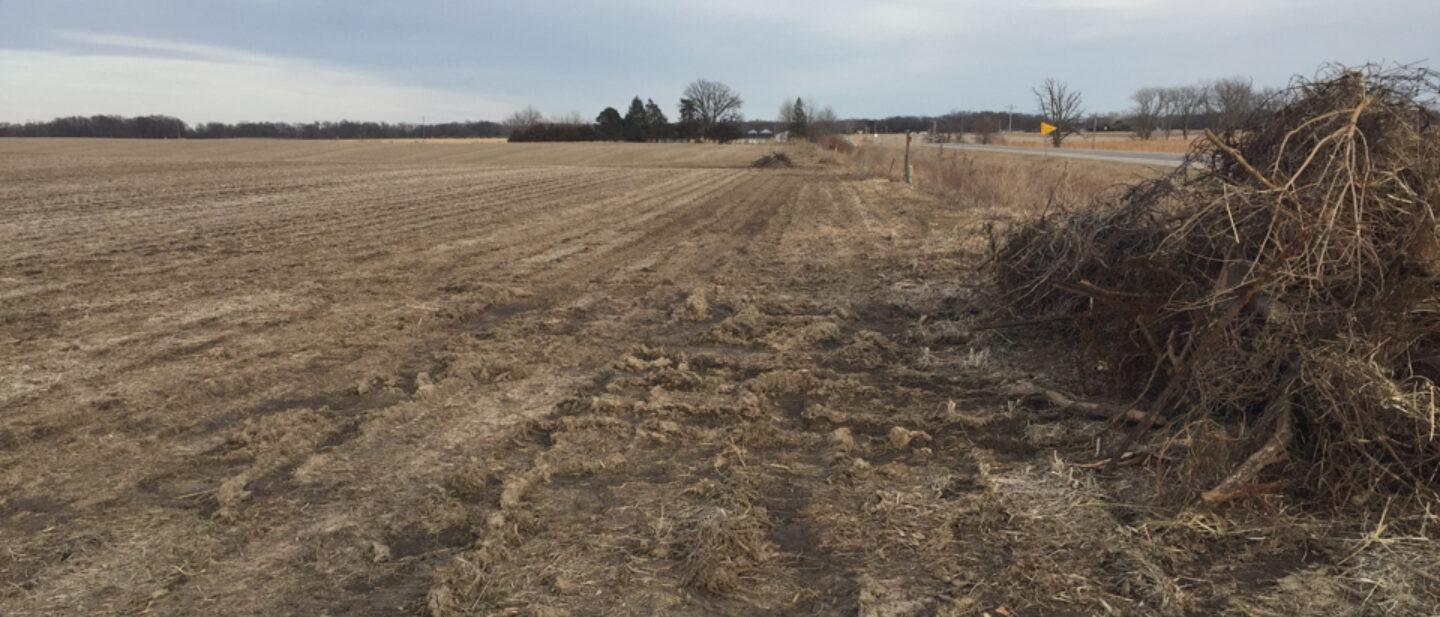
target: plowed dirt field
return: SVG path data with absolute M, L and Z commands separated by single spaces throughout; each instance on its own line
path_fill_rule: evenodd
M 1087 469 L 1104 424 L 1016 402 L 1006 389 L 1048 360 L 995 332 L 967 333 L 977 314 L 971 271 L 981 258 L 976 215 L 885 180 L 866 179 L 811 152 L 794 151 L 795 168 L 750 168 L 768 149 L 746 146 L 64 141 L 0 141 L 0 615 L 983 615 L 1212 614 L 1315 598 L 1307 579 L 1342 557 L 1275 529 L 1228 533 L 1200 524 L 1149 523 L 1154 479 L 1141 468 Z

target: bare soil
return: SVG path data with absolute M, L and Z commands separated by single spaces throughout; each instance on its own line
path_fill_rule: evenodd
M 1005 393 L 1017 381 L 1065 374 L 1065 353 L 995 331 L 970 332 L 985 316 L 976 295 L 984 216 L 934 194 L 917 192 L 798 148 L 787 151 L 795 167 L 751 168 L 770 148 L 735 146 L 0 140 L 0 561 L 0 615 L 756 615 L 1425 615 L 1437 612 L 1436 550 L 1426 537 L 1352 534 L 1278 498 L 1221 512 L 1158 506 L 1156 476 L 1142 466 L 1090 466 L 1105 424 L 1023 404 Z

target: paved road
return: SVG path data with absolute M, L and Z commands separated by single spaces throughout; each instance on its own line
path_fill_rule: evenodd
M 1174 167 L 1183 161 L 1184 154 L 1117 151 L 1043 148 L 960 144 L 943 144 L 942 148 L 951 149 L 981 151 L 1040 156 L 1054 156 L 1170 167 Z M 928 148 L 931 143 L 923 145 Z

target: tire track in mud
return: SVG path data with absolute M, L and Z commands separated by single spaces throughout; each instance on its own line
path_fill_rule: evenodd
M 641 335 L 661 347 L 631 348 L 543 420 L 514 431 L 511 441 L 522 445 L 491 452 L 456 471 L 448 482 L 464 501 L 478 501 L 475 547 L 438 574 L 427 603 L 434 615 L 485 614 L 525 605 L 533 610 L 598 614 L 616 608 L 650 614 L 782 613 L 853 614 L 865 603 L 857 570 L 822 545 L 823 526 L 817 519 L 815 489 L 853 473 L 849 447 L 826 447 L 824 435 L 834 426 L 853 425 L 871 458 L 905 460 L 911 455 L 869 443 L 891 441 L 897 423 L 923 424 L 917 418 L 873 413 L 875 386 L 864 385 L 877 362 L 897 362 L 896 349 L 874 332 L 861 330 L 848 337 L 840 321 L 853 298 L 828 290 L 844 300 L 790 296 L 807 292 L 771 278 L 792 300 L 744 300 L 751 285 L 702 301 L 700 330 L 681 318 Z M 787 272 L 803 267 L 814 251 L 834 252 L 835 235 L 811 231 L 848 224 L 855 212 L 838 210 L 819 201 L 830 192 L 800 181 L 778 196 L 784 205 L 762 219 L 745 219 L 743 228 L 770 252 L 728 260 L 719 279 L 749 282 L 760 264 Z M 973 394 L 987 385 L 982 379 L 912 393 L 933 404 L 943 395 Z M 693 308 L 691 295 L 667 307 L 680 315 Z M 974 475 L 974 463 L 964 459 L 945 469 Z M 818 369 L 817 365 L 846 367 L 850 374 Z M 947 435 L 913 430 L 927 441 Z M 876 384 L 894 380 L 881 372 Z M 876 234 L 863 244 L 887 240 Z
M 304 255 L 338 249 L 339 243 L 347 243 L 352 251 L 357 246 L 345 239 L 352 237 L 350 233 L 361 229 L 395 229 L 393 219 L 410 220 L 414 228 L 444 223 L 447 229 L 458 230 L 501 221 L 508 216 L 515 216 L 517 211 L 552 196 L 562 197 L 577 190 L 591 191 L 592 187 L 583 181 L 567 189 L 563 183 L 557 183 L 526 194 L 531 201 L 516 199 L 498 212 L 486 206 L 506 198 L 508 194 L 504 189 L 488 197 L 486 202 L 471 204 L 460 200 L 470 189 L 462 188 L 445 195 L 425 195 L 407 200 L 406 208 L 378 219 L 366 216 L 364 209 L 348 223 L 330 228 L 331 233 L 340 232 L 336 238 L 325 238 L 328 242 L 305 246 L 305 251 L 297 259 L 306 260 Z M 129 281 L 159 274 L 196 270 L 198 274 L 233 267 L 234 259 L 225 255 L 208 255 L 189 258 L 188 263 L 171 260 L 150 267 L 123 271 L 121 281 Z M 7 295 L 12 307 L 23 307 L 26 300 L 35 301 L 44 299 L 13 292 Z M 103 302 L 85 306 L 86 315 L 103 315 L 109 306 Z M 42 290 L 48 295 L 55 296 L 75 291 L 67 287 L 50 285 Z M 414 208 L 424 208 L 435 213 L 415 224 L 416 216 L 409 211 Z M 134 300 L 121 296 L 111 301 L 114 308 L 123 309 Z M 317 236 L 317 231 L 286 242 L 296 245 Z M 374 232 L 371 237 L 382 242 L 390 240 L 393 236 Z M 275 251 L 272 247 L 257 247 L 256 252 Z M 454 204 L 461 204 L 460 213 L 470 216 L 455 216 L 457 208 Z M 192 302 L 193 298 L 180 298 L 179 302 Z M 261 255 L 257 259 L 273 259 L 273 256 Z M 618 180 L 607 181 L 610 186 L 618 185 Z M 541 210 L 548 210 L 543 201 L 539 203 Z M 135 340 L 125 340 L 123 344 L 133 344 Z M 523 180 L 510 186 L 525 185 Z M 127 287 L 127 292 L 134 293 L 133 287 Z M 155 336 L 169 336 L 167 332 Z
M 396 532 L 378 540 L 391 555 L 399 553 L 412 557 L 437 550 L 444 551 L 447 544 L 452 541 L 461 542 L 452 548 L 458 548 L 469 542 L 470 533 L 452 533 L 458 524 L 452 517 L 442 524 L 443 528 L 430 533 L 412 532 Z M 410 455 L 410 464 L 433 475 L 436 470 L 445 468 L 444 460 L 456 457 L 467 444 L 468 438 L 453 436 L 437 443 L 431 442 L 425 452 Z M 395 474 L 393 456 L 371 457 L 369 464 L 351 462 L 340 475 L 368 478 L 378 484 L 392 485 L 397 481 L 388 479 Z M 446 429 L 442 431 L 435 427 L 417 432 L 431 437 L 448 432 L 452 434 L 475 435 L 481 428 L 492 429 L 496 427 L 492 421 L 478 417 L 472 417 L 458 422 L 453 417 L 445 422 Z M 680 216 L 664 229 L 668 231 L 691 230 L 718 220 L 715 216 Z M 620 249 L 620 253 L 607 259 L 606 264 L 623 264 L 635 246 L 644 244 L 641 240 L 667 239 L 673 242 L 676 238 L 652 233 L 641 235 Z M 546 280 L 559 284 L 567 281 L 592 279 L 596 273 L 605 271 L 608 266 L 588 264 L 577 272 L 571 272 Z M 496 328 L 524 328 L 527 321 L 532 324 L 547 311 L 542 310 L 536 315 L 520 314 L 509 317 L 503 324 L 492 324 Z M 543 398 L 532 396 L 533 403 L 553 403 L 563 396 L 563 389 Z M 598 358 L 613 357 L 615 347 L 603 346 L 590 353 L 599 353 Z M 422 572 L 412 578 L 422 591 L 428 584 L 428 575 Z M 584 351 L 573 348 L 566 351 L 572 355 L 571 362 L 580 361 Z M 301 521 L 300 535 L 313 534 L 313 530 L 304 530 L 309 521 Z M 531 406 L 531 414 L 544 411 L 549 405 Z M 728 241 L 730 229 L 721 229 L 710 235 L 723 235 Z M 675 268 L 683 270 L 686 263 L 678 261 L 673 264 Z M 430 548 L 425 551 L 412 546 L 417 542 Z M 345 508 L 354 508 L 350 499 L 344 499 Z M 751 223 L 755 218 L 739 218 L 739 222 Z M 395 549 L 392 545 L 412 545 L 402 549 Z M 573 376 L 563 383 L 578 383 Z M 692 205 L 687 210 L 693 213 L 699 206 Z M 414 537 L 433 538 L 423 542 Z M 564 302 L 557 296 L 555 304 Z M 277 554 L 276 559 L 289 559 Z M 316 475 L 332 475 L 328 471 Z M 414 478 L 410 477 L 403 480 L 413 482 Z M 376 517 L 383 517 L 383 511 Z
M 258 212 L 250 211 L 235 214 L 232 218 L 246 224 L 236 229 L 207 234 L 207 245 L 224 244 L 227 238 L 236 238 L 243 243 L 245 253 L 257 260 L 273 259 L 273 254 L 279 252 L 330 250 L 346 247 L 352 250 L 365 250 L 394 241 L 392 236 L 376 233 L 372 243 L 358 245 L 361 249 L 354 249 L 353 238 L 342 236 L 332 238 L 339 230 L 333 222 L 338 218 L 346 220 L 361 219 L 361 223 L 349 222 L 339 228 L 347 232 L 375 227 L 384 228 L 389 226 L 388 219 L 379 223 L 364 220 L 368 214 L 387 203 L 387 194 L 372 198 L 370 203 L 351 203 L 330 198 L 316 200 L 323 204 L 339 202 L 339 207 L 327 212 L 298 215 L 276 214 L 276 210 L 307 211 L 301 206 L 310 200 L 308 194 L 289 199 Z M 184 262 L 165 260 L 151 266 L 132 266 L 121 275 L 127 279 L 145 275 L 195 268 L 211 269 L 225 266 L 245 256 L 235 256 L 227 249 L 221 248 L 208 254 L 189 258 Z M 464 211 L 495 221 L 508 214 L 513 214 L 513 209 L 491 215 L 486 212 L 489 206 L 507 198 L 514 187 L 529 185 L 530 181 L 522 180 L 506 185 L 481 202 L 472 205 Z M 289 238 L 257 244 L 250 238 L 271 235 L 287 228 L 294 228 Z M 526 194 L 530 199 L 542 199 L 557 192 L 574 190 L 558 184 L 547 190 Z M 424 198 L 409 200 L 410 206 L 434 208 L 448 202 Z M 51 284 L 37 289 L 34 293 L 58 294 L 73 290 Z M 317 247 L 302 243 L 313 238 L 330 239 L 328 244 Z M 5 295 L 17 304 L 27 293 L 12 291 Z M 144 247 L 159 247 L 163 245 L 153 241 L 143 241 L 129 251 Z M 155 261 L 152 255 L 131 256 L 142 264 Z M 338 217 L 341 208 L 356 210 L 354 214 Z M 94 268 L 88 264 L 84 264 L 83 273 L 89 274 Z M 534 202 L 515 199 L 516 207 Z M 464 224 L 448 226 L 452 229 L 464 229 Z M 302 225 L 298 224 L 301 220 L 311 221 Z M 90 310 L 104 307 L 91 305 Z M 111 249 L 111 254 L 124 249 Z
M 344 212 L 378 213 L 384 220 L 369 218 L 358 223 L 351 221 L 345 231 L 379 223 L 387 224 L 412 218 L 416 211 L 428 211 L 456 203 L 456 197 L 465 193 L 482 193 L 478 206 L 507 201 L 512 191 L 536 192 L 535 169 L 499 169 L 477 172 L 470 170 L 453 170 L 420 174 L 397 173 L 393 182 L 381 177 L 379 186 L 386 190 L 377 195 L 363 187 L 329 183 L 318 187 L 275 186 L 260 192 L 258 203 L 253 188 L 237 202 L 187 203 L 158 207 L 150 203 L 116 229 L 110 229 L 111 235 L 122 238 L 132 229 L 151 229 L 161 220 L 173 224 L 194 220 L 206 222 L 208 227 L 224 230 L 222 236 L 205 238 L 212 243 L 229 235 L 247 235 L 272 229 L 306 233 L 310 238 L 319 235 L 331 236 L 337 231 L 333 224 L 337 214 Z M 616 185 L 615 174 L 591 169 L 588 174 L 573 174 L 557 186 L 559 190 L 574 191 L 584 188 L 583 178 L 589 177 L 597 184 Z M 70 236 L 90 234 L 95 230 L 82 228 L 51 240 L 53 246 L 71 242 Z M 405 185 L 442 185 L 417 194 L 403 189 Z M 136 246 L 112 248 L 110 252 L 139 250 L 157 244 L 153 241 Z M 178 221 L 172 220 L 176 211 L 184 211 L 189 215 Z M 307 235 L 287 237 L 283 242 L 295 242 L 305 239 Z M 510 183 L 496 181 L 507 176 L 520 176 Z M 338 196 L 354 193 L 361 197 L 358 201 Z M 104 221 L 99 224 L 114 228 L 116 221 Z M 111 210 L 124 210 L 132 201 Z M 326 189 L 340 187 L 339 195 Z M 47 220 L 47 225 L 64 222 Z M 542 196 L 546 187 L 542 184 L 539 189 Z M 41 230 L 54 237 L 53 230 Z M 394 207 L 397 198 L 402 208 Z M 362 184 L 375 185 L 373 180 Z
M 450 200 L 436 199 L 481 187 L 505 189 L 524 185 L 524 178 L 508 187 L 494 178 L 510 174 L 482 175 L 453 170 L 447 173 L 393 174 L 393 178 L 365 178 L 362 182 L 334 183 L 306 186 L 272 185 L 258 191 L 253 187 L 232 198 L 202 201 L 185 196 L 183 200 L 169 205 L 147 204 L 131 212 L 137 200 L 126 200 L 102 213 L 115 216 L 114 220 L 98 220 L 90 229 L 82 226 L 37 248 L 46 249 L 70 242 L 72 236 L 93 236 L 95 230 L 104 228 L 110 238 L 140 240 L 139 244 L 110 247 L 109 252 L 139 251 L 157 244 L 133 230 L 143 230 L 148 233 L 161 229 L 186 228 L 190 223 L 203 222 L 205 230 L 217 230 L 223 235 L 259 235 L 274 231 L 300 231 L 317 228 L 320 233 L 334 233 L 334 229 L 325 226 L 342 213 L 377 211 L 398 197 L 402 203 L 448 204 Z M 473 179 L 474 183 L 468 186 L 455 180 Z M 51 229 L 36 232 L 56 236 Z M 65 223 L 61 221 L 46 221 L 47 225 Z M 408 186 L 423 187 L 418 193 Z M 377 194 L 374 187 L 384 189 Z
M 1078 504 L 1095 496 L 1068 479 L 1057 457 L 1055 474 L 1036 477 L 1026 466 L 1038 443 L 1084 447 L 1088 434 L 1065 438 L 1066 426 L 1025 421 L 999 393 L 1000 376 L 940 361 L 916 344 L 945 345 L 914 331 L 913 320 L 949 301 L 943 295 L 887 285 L 886 280 L 916 267 L 895 245 L 924 246 L 929 229 L 906 212 L 915 203 L 863 191 L 853 183 L 799 181 L 767 218 L 744 223 L 759 250 L 726 260 L 715 274 L 662 309 L 675 317 L 637 334 L 641 342 L 602 368 L 544 418 L 513 429 L 499 447 L 480 450 L 446 480 L 454 500 L 471 505 L 473 544 L 437 572 L 425 606 L 435 616 L 503 614 L 762 614 L 889 615 L 974 614 L 986 607 L 1032 607 L 1039 598 L 1054 602 L 1055 578 L 1028 588 L 1012 582 L 1033 571 L 1039 553 L 1049 569 L 1070 576 L 1058 588 L 1099 575 L 1123 550 L 1104 550 L 1067 540 L 1083 524 L 1082 538 L 1114 538 L 1115 521 Z M 1092 598 L 1072 597 L 1060 612 L 1085 615 L 1103 609 Z M 841 256 L 818 269 L 816 255 Z
M 117 346 L 131 347 L 142 346 L 156 341 L 174 339 L 180 333 L 167 329 L 154 331 L 147 336 L 131 336 L 117 339 L 106 345 L 92 348 L 94 353 L 107 354 Z M 635 209 L 631 195 L 654 193 L 675 196 L 675 192 L 664 183 L 652 189 L 642 188 L 632 188 L 603 203 L 613 206 L 617 209 Z M 224 268 L 213 263 L 204 263 L 196 265 L 180 265 L 173 262 L 160 266 L 150 272 L 138 271 L 125 272 L 125 280 L 137 278 L 150 274 L 162 273 L 194 268 L 199 268 L 205 271 Z M 122 310 L 133 304 L 133 300 L 121 297 L 108 306 L 104 303 L 92 304 L 84 308 L 86 313 L 96 319 L 100 319 L 107 313 L 107 309 Z M 527 202 L 518 202 L 500 213 L 492 213 L 483 208 L 471 209 L 488 221 L 497 221 L 515 210 L 527 207 Z M 451 227 L 459 229 L 465 227 L 463 218 L 449 217 L 448 213 L 452 206 L 431 208 L 442 212 L 431 218 L 437 221 L 444 219 Z M 423 260 L 412 260 L 420 263 L 379 265 L 393 272 L 418 267 L 424 267 Z M 174 298 L 171 304 L 187 305 L 203 299 L 204 295 L 198 297 L 184 297 Z M 692 192 L 702 194 L 716 188 L 709 184 L 692 186 Z M 525 246 L 542 246 L 550 239 L 544 238 L 527 240 Z M 594 214 L 600 218 L 612 217 L 618 213 L 603 210 Z M 96 329 L 103 332 L 114 330 L 113 326 L 104 323 L 96 325 Z M 675 182 L 693 184 L 694 178 L 692 173 Z M 378 224 L 371 222 L 364 223 L 365 227 L 386 227 L 387 223 L 383 220 Z M 550 223 L 554 227 L 553 216 L 539 216 L 536 220 Z M 67 292 L 65 288 L 51 288 L 49 293 L 56 295 Z M 164 311 L 163 306 L 157 306 L 152 302 L 148 302 L 151 311 Z M 314 250 L 324 252 L 332 247 L 323 244 Z M 544 195 L 562 192 L 556 189 L 538 195 Z M 569 229 L 557 228 L 562 230 L 556 233 L 570 234 Z M 582 213 L 567 218 L 572 219 L 586 215 Z M 461 258 L 467 260 L 476 256 L 466 255 Z M 424 198 L 415 200 L 415 203 L 424 203 Z M 580 188 L 589 190 L 582 182 Z M 652 211 L 646 210 L 642 215 L 648 215 Z M 454 200 L 446 201 L 440 203 L 455 203 Z M 549 213 L 554 208 L 544 208 Z M 682 191 L 678 195 L 690 195 Z M 563 191 L 566 195 L 574 191 Z M 163 352 L 159 355 L 170 355 Z M 341 228 L 343 232 L 349 229 Z M 409 216 L 402 213 L 402 217 Z
M 589 294 L 607 309 L 626 311 L 643 302 L 632 279 L 603 292 L 593 287 L 657 250 L 672 255 L 654 268 L 667 276 L 684 275 L 696 259 L 711 269 L 730 247 L 750 241 L 732 232 L 765 218 L 763 189 L 731 205 L 725 193 L 744 184 L 737 171 L 681 170 L 643 175 L 663 182 L 635 185 L 636 173 L 626 173 L 606 186 L 629 185 L 599 207 L 540 196 L 540 212 L 515 224 L 546 220 L 546 213 L 564 213 L 493 254 L 463 251 L 441 256 L 459 258 L 405 286 L 442 301 L 435 290 L 458 278 L 487 279 L 502 271 L 547 294 L 548 303 L 488 324 L 476 339 L 458 341 L 471 335 L 438 314 L 429 325 L 378 347 L 412 358 L 444 356 L 386 376 L 335 382 L 346 370 L 322 372 L 295 394 L 259 385 L 285 378 L 287 361 L 257 373 L 244 365 L 264 356 L 213 356 L 260 328 L 302 333 L 325 314 L 314 307 L 250 329 L 225 325 L 252 309 L 239 305 L 214 313 L 184 317 L 186 309 L 210 297 L 225 298 L 224 290 L 177 297 L 166 303 L 141 305 L 182 316 L 144 339 L 127 333 L 97 353 L 124 358 L 160 344 L 177 348 L 175 356 L 106 363 L 112 376 L 95 375 L 89 388 L 67 383 L 13 408 L 32 418 L 9 417 L 1 434 L 7 442 L 5 484 L 28 495 L 40 486 L 17 475 L 27 464 L 90 494 L 52 492 L 63 508 L 27 515 L 64 523 L 59 531 L 17 542 L 0 568 L 5 579 L 45 594 L 45 589 L 114 589 L 115 566 L 137 559 L 145 564 L 134 579 L 177 597 L 193 577 L 224 582 L 215 564 L 202 576 L 183 564 L 193 558 L 230 560 L 244 570 L 273 559 L 292 572 L 298 552 L 313 550 L 332 536 L 295 508 L 367 520 L 376 528 L 364 533 L 393 547 L 391 557 L 409 570 L 434 541 L 429 533 L 388 527 L 383 521 L 426 501 L 423 488 L 392 491 L 419 476 L 439 479 L 458 446 L 489 439 L 498 417 L 541 412 L 562 396 L 564 385 L 579 379 L 568 366 L 603 363 L 627 337 L 616 323 L 655 316 L 601 318 L 596 333 L 584 331 L 586 305 L 573 302 Z M 28 422 L 119 379 L 149 382 L 198 354 L 211 366 L 185 381 L 233 368 L 247 377 L 236 384 L 257 390 L 252 396 L 190 394 L 168 404 L 174 411 L 229 399 L 210 412 L 180 421 L 148 412 L 135 430 L 112 433 L 112 442 L 86 444 L 82 435 L 119 428 L 146 397 L 102 403 L 117 417 L 110 421 L 82 408 L 59 416 L 75 428 L 15 438 Z M 116 521 L 96 544 L 66 566 L 42 565 L 74 522 L 97 516 Z M 554 362 L 530 349 L 545 339 L 568 356 L 561 364 L 506 374 L 504 367 L 480 366 L 451 374 L 455 366 L 490 356 L 513 356 L 517 362 Z M 513 257 L 541 254 L 543 243 L 572 236 L 592 247 L 589 256 L 571 256 L 517 270 Z M 85 489 L 82 452 L 112 460 L 110 472 L 94 479 L 112 487 L 135 483 L 136 492 Z M 287 529 L 315 541 L 299 547 L 272 541 L 281 531 L 263 532 L 260 540 L 234 543 L 256 533 L 251 517 L 266 520 L 265 529 Z M 372 272 L 398 272 L 426 262 L 407 252 L 366 266 Z M 78 602 L 104 613 L 144 607 L 148 601 L 115 604 L 84 592 Z M 352 478 L 322 490 L 289 486 L 289 476 Z M 417 458 L 387 440 L 416 445 L 442 435 L 444 449 Z M 414 574 L 407 601 L 414 601 L 429 584 L 428 570 Z M 207 424 L 207 418 L 233 417 L 183 441 L 186 425 Z M 145 452 L 127 441 L 147 436 L 173 442 Z M 182 270 L 164 265 L 130 274 L 140 280 Z M 580 329 L 546 325 L 555 315 L 580 318 Z M 103 328 L 132 331 L 118 312 Z M 476 406 L 515 407 L 514 412 L 475 414 Z M 352 516 L 356 502 L 376 502 L 365 516 Z M 283 437 L 291 426 L 314 436 L 296 440 Z M 166 538 L 187 538 L 187 549 L 170 545 Z M 528 202 L 516 200 L 504 204 L 512 213 Z M 483 220 L 508 216 L 476 210 Z M 400 493 L 375 501 L 372 491 Z M 188 575 L 178 577 L 166 569 L 175 564 Z M 112 304 L 113 311 L 134 310 L 134 305 Z M 597 220 L 625 228 L 613 232 Z M 120 522 L 147 520 L 143 528 Z M 327 389 L 304 391 L 328 380 Z M 618 304 L 602 296 L 620 293 Z M 681 242 L 694 249 L 673 250 Z
M 585 239 L 588 235 L 608 231 L 606 224 L 612 222 L 629 225 L 639 224 L 656 215 L 687 204 L 697 196 L 703 196 L 720 189 L 722 183 L 738 181 L 737 172 L 709 170 L 669 173 L 664 181 L 644 189 L 580 201 L 547 216 L 530 218 L 513 229 L 509 228 L 475 239 L 470 239 L 457 247 L 445 247 L 462 249 L 475 248 L 474 252 L 461 252 L 456 257 L 462 260 L 477 258 L 501 260 L 509 263 L 536 256 L 530 252 L 540 247 L 543 251 L 556 244 Z

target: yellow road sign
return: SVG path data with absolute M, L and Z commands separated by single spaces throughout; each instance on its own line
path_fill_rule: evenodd
M 1040 131 L 1041 135 L 1047 135 L 1057 130 L 1056 126 L 1046 123 L 1042 121 Z

